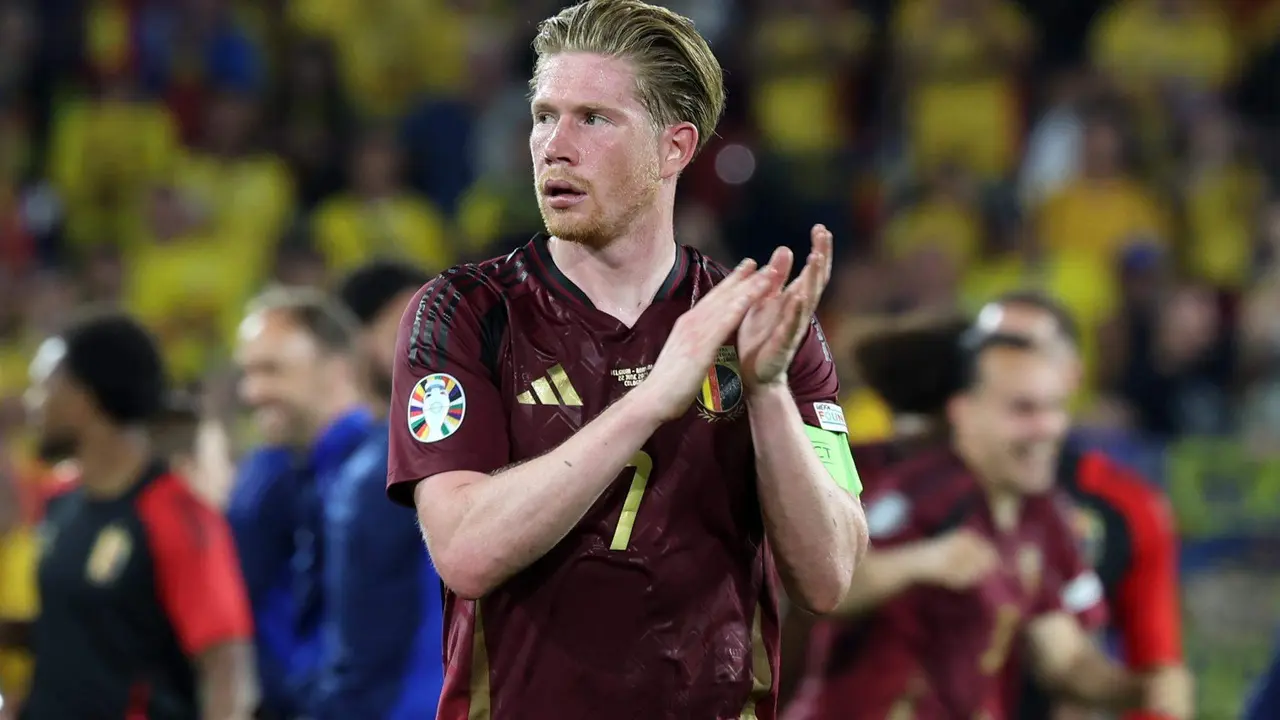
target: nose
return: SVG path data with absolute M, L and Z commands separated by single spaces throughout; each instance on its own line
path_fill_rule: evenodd
M 552 126 L 546 130 L 547 134 L 542 149 L 544 163 L 548 165 L 557 165 L 561 164 L 576 165 L 578 158 L 577 146 L 573 134 L 573 121 L 571 117 L 562 117 Z

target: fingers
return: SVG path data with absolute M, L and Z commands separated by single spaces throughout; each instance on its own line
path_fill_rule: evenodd
M 794 254 L 788 247 L 782 246 L 775 249 L 766 267 L 776 274 L 775 283 L 767 294 L 771 296 L 780 290 L 786 279 L 790 277 L 794 261 Z
M 783 346 L 795 342 L 803 331 L 811 314 L 808 310 L 808 297 L 801 293 L 789 293 L 784 296 L 784 307 L 780 319 L 780 325 L 776 332 L 775 336 Z
M 811 231 L 811 237 L 812 251 L 823 258 L 823 288 L 829 282 L 833 267 L 834 245 L 833 235 L 823 224 L 816 224 Z

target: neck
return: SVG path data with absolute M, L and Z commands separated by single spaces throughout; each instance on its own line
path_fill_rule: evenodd
M 334 389 L 328 396 L 329 400 L 317 415 L 316 420 L 309 437 L 309 444 L 314 445 L 323 434 L 327 430 L 341 417 L 365 405 L 364 399 L 359 392 L 340 389 Z
M 549 251 L 558 268 L 583 291 L 596 307 L 630 325 L 649 304 L 669 273 L 676 256 L 676 246 L 670 210 L 647 222 L 637 222 L 629 232 L 598 247 L 552 238 L 549 242 Z
M 990 483 L 985 486 L 988 503 L 995 526 L 999 530 L 1003 532 L 1011 532 L 1017 527 L 1022 501 L 1021 496 L 1016 493 L 1001 489 L 994 484 Z
M 139 482 L 152 458 L 151 444 L 145 432 L 140 430 L 104 429 L 100 431 L 87 433 L 81 443 L 77 457 L 80 467 L 80 484 L 91 497 L 109 499 L 122 495 Z

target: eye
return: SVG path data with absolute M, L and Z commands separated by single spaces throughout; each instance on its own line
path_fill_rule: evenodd
M 551 120 L 551 114 L 543 112 L 539 112 L 534 114 L 534 120 L 536 124 L 545 124 Z
M 609 121 L 603 116 L 596 113 L 591 113 L 586 116 L 585 121 L 587 125 L 594 125 L 606 123 Z

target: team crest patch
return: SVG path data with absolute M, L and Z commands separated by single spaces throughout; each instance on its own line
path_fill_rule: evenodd
M 739 418 L 745 409 L 744 391 L 736 348 L 729 346 L 724 346 L 719 349 L 715 362 L 708 371 L 697 399 L 699 415 L 706 420 L 714 422 Z
M 117 579 L 128 560 L 132 550 L 132 539 L 126 530 L 115 524 L 106 527 L 99 533 L 91 551 L 86 566 L 86 577 L 96 585 L 106 585 Z
M 407 410 L 407 421 L 409 432 L 421 443 L 433 443 L 444 439 L 455 433 L 464 421 L 466 409 L 466 397 L 462 386 L 454 376 L 443 373 L 437 373 L 421 378 L 410 393 Z

